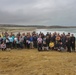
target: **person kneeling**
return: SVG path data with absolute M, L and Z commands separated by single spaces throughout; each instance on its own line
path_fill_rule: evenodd
M 50 41 L 49 46 L 51 50 L 54 50 L 54 42 Z
M 39 42 L 38 45 L 38 51 L 42 51 L 42 43 Z
M 42 50 L 48 50 L 48 46 L 47 46 L 46 42 L 43 42 Z
M 7 50 L 6 49 L 6 44 L 3 42 L 1 45 L 2 52 L 3 51 Z

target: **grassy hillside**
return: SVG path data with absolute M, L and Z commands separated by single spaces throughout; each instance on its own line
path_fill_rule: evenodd
M 37 49 L 28 49 L 30 50 L 25 49 L 23 50 L 18 50 L 4 51 L 0 51 L 0 75 L 76 75 L 76 53 L 72 52 L 73 53 L 64 52 L 48 51 L 38 52 Z

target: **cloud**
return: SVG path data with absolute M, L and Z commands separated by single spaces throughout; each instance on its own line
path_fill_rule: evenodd
M 32 25 L 76 25 L 76 21 L 75 23 L 76 17 L 76 0 L 1 0 L 0 3 L 0 23 L 7 24 L 5 23 L 10 24 L 17 24 Z

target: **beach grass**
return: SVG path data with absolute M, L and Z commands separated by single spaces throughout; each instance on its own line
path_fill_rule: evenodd
M 6 51 L 1 51 L 0 49 L 0 75 L 76 75 L 76 52 L 68 53 L 70 52 L 64 52 L 50 51 L 46 51 L 38 52 L 38 50 L 36 49 L 25 49 L 21 50 L 13 49 L 14 50 Z

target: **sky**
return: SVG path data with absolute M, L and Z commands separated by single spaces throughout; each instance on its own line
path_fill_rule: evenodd
M 76 26 L 76 0 L 0 0 L 0 24 L 14 24 L 18 25 L 16 24 L 21 25 L 46 25 L 46 26 L 50 25 L 54 25 L 69 26 Z

